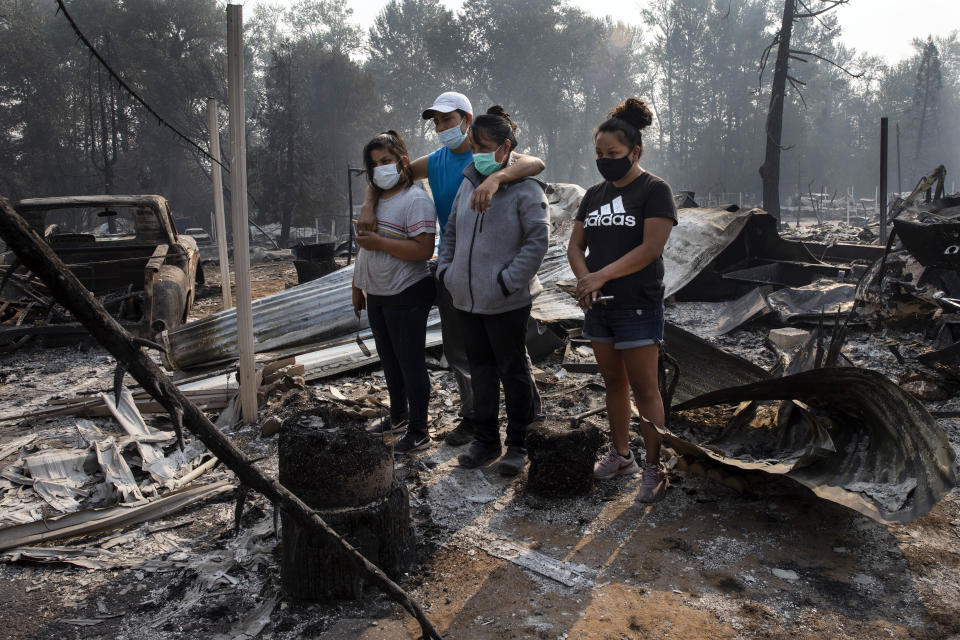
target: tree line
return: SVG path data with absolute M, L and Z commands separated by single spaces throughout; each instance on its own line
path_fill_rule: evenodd
M 476 112 L 501 102 L 520 125 L 519 147 L 546 160 L 545 180 L 590 185 L 596 180 L 591 133 L 612 106 L 629 96 L 644 96 L 655 113 L 655 124 L 645 132 L 645 166 L 679 188 L 717 194 L 745 193 L 745 203 L 759 204 L 772 68 L 759 73 L 761 57 L 779 28 L 784 3 L 759 0 L 655 0 L 629 24 L 595 17 L 565 3 L 551 0 L 473 0 L 454 13 L 433 0 L 391 0 L 367 30 L 357 27 L 344 0 L 303 0 L 288 6 L 261 5 L 245 13 L 248 165 L 252 213 L 258 222 L 309 227 L 339 217 L 342 231 L 347 199 L 347 165 L 359 166 L 362 144 L 376 133 L 392 127 L 406 136 L 412 155 L 426 153 L 438 146 L 431 126 L 418 115 L 443 90 L 456 89 L 471 97 Z M 0 0 L 0 193 L 11 198 L 90 193 L 159 193 L 169 198 L 178 215 L 208 228 L 211 203 L 208 160 L 126 95 L 82 45 L 52 0 Z M 793 25 L 791 48 L 817 53 L 805 61 L 791 60 L 791 79 L 783 98 L 780 187 L 782 203 L 810 190 L 872 196 L 879 170 L 879 118 L 885 114 L 899 131 L 901 185 L 905 190 L 937 163 L 960 171 L 960 43 L 956 32 L 945 38 L 915 40 L 915 55 L 893 65 L 843 46 L 837 21 L 837 10 Z M 226 29 L 224 4 L 208 0 L 73 0 L 65 4 L 82 31 L 119 75 L 174 128 L 206 147 L 206 97 L 217 97 L 226 158 Z M 891 133 L 891 189 L 897 188 L 897 158 Z

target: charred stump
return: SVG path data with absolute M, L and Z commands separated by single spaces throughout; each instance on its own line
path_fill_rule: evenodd
M 588 422 L 581 422 L 575 428 L 567 421 L 549 419 L 528 426 L 525 443 L 530 461 L 526 490 L 544 496 L 570 496 L 581 495 L 590 491 L 593 480 L 593 470 L 598 450 L 605 440 L 598 426 Z
M 351 418 L 336 409 L 320 407 L 290 418 L 284 424 L 279 440 L 279 480 L 319 515 L 334 530 L 391 578 L 396 578 L 410 567 L 415 547 L 413 531 L 409 522 L 409 504 L 406 486 L 394 480 L 392 453 L 379 436 L 366 433 L 363 422 Z M 303 600 L 357 599 L 361 596 L 368 580 L 349 560 L 336 553 L 328 540 L 305 529 L 292 517 L 283 511 L 281 573 L 282 586 L 292 597 Z

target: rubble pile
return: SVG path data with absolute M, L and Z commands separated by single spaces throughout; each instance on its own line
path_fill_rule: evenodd
M 125 387 L 118 404 L 108 395 L 102 393 L 102 399 L 116 419 L 102 426 L 89 419 L 77 419 L 71 441 L 39 439 L 31 433 L 10 443 L 0 452 L 5 459 L 16 453 L 16 461 L 3 467 L 0 485 L 4 489 L 0 525 L 27 524 L 59 514 L 103 508 L 119 503 L 131 506 L 142 505 L 181 487 L 193 477 L 190 473 L 205 462 L 206 449 L 194 440 L 182 451 L 174 447 L 175 437 L 172 431 L 156 429 L 148 426 L 137 409 L 131 393 Z M 0 529 L 5 535 L 12 532 Z

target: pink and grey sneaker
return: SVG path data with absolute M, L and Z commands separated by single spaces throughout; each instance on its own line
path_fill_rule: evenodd
M 640 503 L 652 503 L 657 502 L 665 496 L 666 490 L 669 486 L 669 482 L 665 467 L 658 462 L 644 464 L 640 491 L 636 499 Z
M 619 454 L 613 446 L 611 446 L 606 457 L 597 464 L 593 473 L 594 478 L 604 480 L 609 479 L 621 474 L 635 474 L 641 471 L 631 450 L 628 458 Z

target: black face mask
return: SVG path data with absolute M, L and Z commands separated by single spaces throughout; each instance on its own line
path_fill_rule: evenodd
M 629 153 L 620 158 L 597 158 L 596 163 L 599 172 L 604 179 L 613 182 L 620 180 L 627 174 L 634 163 L 630 158 L 631 154 Z

